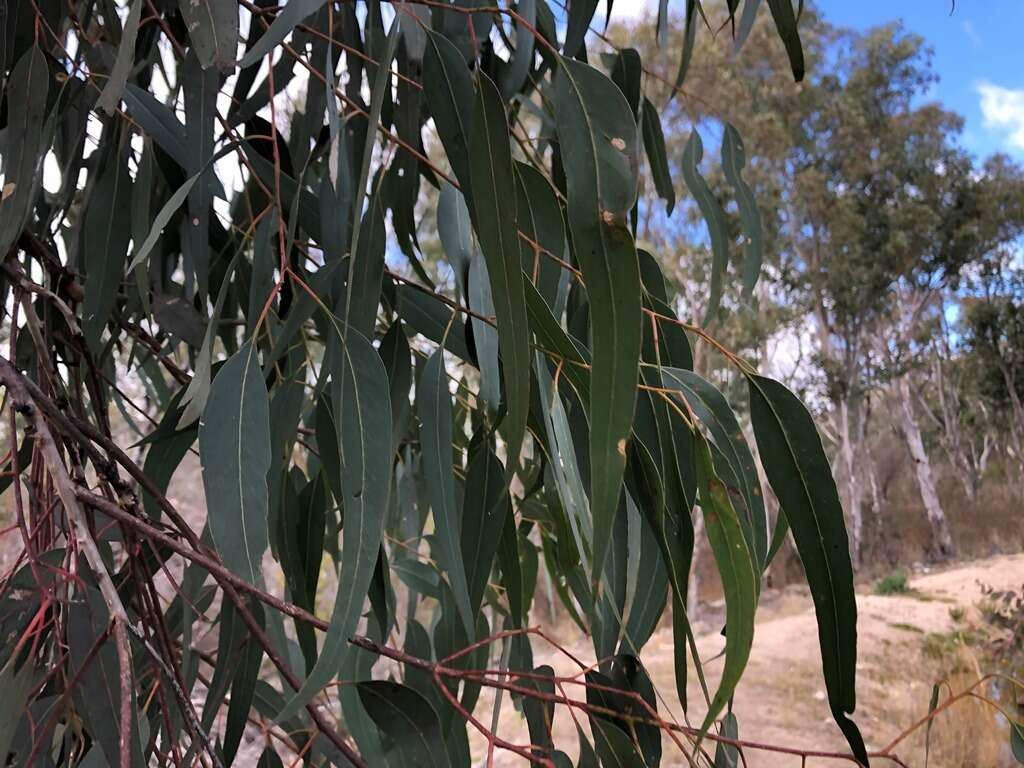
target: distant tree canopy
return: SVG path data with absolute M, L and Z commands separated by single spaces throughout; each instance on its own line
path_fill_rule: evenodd
M 820 437 L 802 401 L 715 338 L 722 311 L 753 302 L 764 262 L 777 274 L 794 274 L 790 258 L 817 265 L 823 240 L 844 271 L 807 269 L 794 289 L 819 296 L 830 336 L 849 344 L 864 312 L 889 312 L 883 287 L 929 268 L 948 272 L 975 246 L 956 215 L 976 191 L 969 170 L 943 139 L 956 119 L 935 108 L 905 112 L 916 87 L 918 42 L 883 35 L 860 42 L 843 77 L 806 84 L 807 113 L 768 127 L 755 152 L 728 119 L 711 132 L 696 119 L 689 89 L 719 87 L 699 44 L 711 33 L 772 45 L 771 66 L 721 78 L 738 111 L 764 109 L 743 95 L 748 79 L 800 80 L 824 41 L 803 47 L 789 0 L 686 4 L 678 20 L 661 1 L 654 34 L 674 71 L 659 75 L 649 56 L 606 39 L 595 2 L 528 0 L 501 7 L 468 0 L 389 3 L 312 0 L 36 0 L 3 5 L 0 246 L 6 347 L 0 358 L 9 451 L 2 476 L 21 550 L 0 595 L 0 762 L 21 765 L 232 765 L 249 721 L 268 735 L 259 765 L 469 765 L 471 724 L 497 747 L 546 766 L 571 763 L 549 728 L 556 703 L 587 715 L 590 737 L 580 729 L 580 765 L 658 765 L 665 745 L 702 765 L 737 759 L 731 700 L 750 653 L 763 574 L 791 532 L 814 600 L 829 707 L 859 763 L 869 759 L 855 722 L 856 607 L 845 517 Z M 533 645 L 552 641 L 528 620 L 545 581 L 595 646 L 584 702 L 557 696 L 552 668 L 533 665 Z M 726 633 L 720 676 L 708 680 L 687 619 L 687 587 L 698 515 L 725 592 Z M 698 260 L 707 280 L 666 282 L 658 238 L 637 242 L 642 223 L 657 215 L 693 227 L 676 200 L 708 229 Z M 678 696 L 698 727 L 667 729 L 640 654 L 671 604 Z M 511 691 L 529 722 L 530 745 L 501 741 L 475 713 L 482 686 Z M 206 510 L 187 509 L 167 497 L 174 473 L 191 453 L 200 459 Z M 731 401 L 694 364 L 707 347 L 733 368 Z M 687 663 L 696 664 L 704 700 L 687 702 Z M 426 268 L 423 239 L 436 231 L 441 269 Z M 791 188 L 767 172 L 786 166 L 808 169 Z M 948 170 L 908 188 L 906 175 L 940 163 Z M 735 409 L 749 413 L 754 441 L 740 428 Z M 706 738 L 721 741 L 716 757 L 699 745 Z M 769 485 L 779 512 L 765 512 Z

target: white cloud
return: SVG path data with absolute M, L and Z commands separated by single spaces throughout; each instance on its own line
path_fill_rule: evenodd
M 1004 133 L 1009 148 L 1018 151 L 1024 151 L 1024 89 L 1009 89 L 984 81 L 978 84 L 976 88 L 980 96 L 980 107 L 986 127 Z

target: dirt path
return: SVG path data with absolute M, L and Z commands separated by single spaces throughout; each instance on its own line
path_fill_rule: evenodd
M 954 688 L 963 688 L 979 676 L 970 651 L 958 645 L 957 630 L 969 626 L 981 595 L 980 582 L 1002 589 L 1024 585 L 1024 554 L 958 564 L 952 568 L 911 577 L 912 594 L 881 597 L 863 589 L 858 595 L 859 619 L 858 704 L 855 716 L 870 749 L 879 749 L 927 711 L 932 686 L 950 664 L 962 681 L 954 680 Z M 829 713 L 821 674 L 816 625 L 809 595 L 790 592 L 767 598 L 757 625 L 751 660 L 735 697 L 741 737 L 762 742 L 824 750 L 843 750 L 844 742 Z M 995 717 L 969 702 L 937 720 L 932 739 L 931 766 L 998 766 L 1005 755 Z M 659 711 L 682 719 L 674 684 L 671 629 L 661 628 L 640 654 L 661 697 Z M 498 733 L 519 743 L 528 741 L 525 724 L 505 698 Z M 572 747 L 576 744 L 575 727 L 568 712 L 557 711 L 554 726 L 555 743 Z M 749 766 L 802 766 L 799 758 L 747 751 Z M 543 650 L 537 642 L 536 664 L 551 664 L 559 675 L 577 671 L 562 655 Z M 923 765 L 923 735 L 915 735 L 897 751 L 910 766 Z M 716 656 L 725 641 L 713 630 L 697 638 L 702 659 Z M 566 637 L 559 640 L 583 660 L 594 658 L 588 638 Z M 699 720 L 703 710 L 699 688 L 691 672 L 688 696 L 694 717 Z M 664 739 L 663 767 L 687 764 L 669 739 Z M 476 711 L 478 717 L 489 724 L 492 698 L 486 697 Z M 495 766 L 521 765 L 524 761 L 508 754 L 497 754 Z M 720 660 L 705 665 L 712 685 L 721 668 Z M 808 759 L 805 766 L 843 765 L 848 763 Z M 474 739 L 474 753 L 483 763 L 484 741 Z M 982 744 L 984 730 L 995 731 L 994 742 Z

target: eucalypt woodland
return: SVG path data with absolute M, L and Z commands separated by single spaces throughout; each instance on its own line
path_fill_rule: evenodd
M 748 297 L 762 259 L 759 213 L 742 175 L 746 155 L 737 130 L 724 128 L 722 156 L 742 214 L 743 254 L 724 232 L 722 204 L 701 177 L 702 137 L 687 145 L 685 187 L 669 176 L 658 105 L 643 95 L 650 76 L 635 50 L 614 47 L 594 1 L 522 0 L 517 3 L 288 0 L 39 0 L 6 4 L 1 52 L 3 192 L 0 214 L 5 346 L 0 363 L 8 446 L 2 478 L 15 547 L 0 597 L 0 765 L 468 765 L 497 750 L 543 765 L 609 765 L 706 764 L 735 759 L 743 713 L 730 704 L 750 652 L 763 573 L 791 531 L 815 602 L 828 702 L 858 761 L 868 759 L 855 723 L 856 608 L 843 512 L 812 417 L 792 393 L 720 346 L 707 328 L 686 322 L 654 252 L 637 246 L 638 187 L 653 183 L 670 213 L 680 193 L 708 223 L 712 319 L 736 249 Z M 662 0 L 658 25 L 687 25 L 674 98 L 681 98 L 695 34 L 728 28 L 740 43 L 753 23 L 775 24 L 798 80 L 804 63 L 789 1 L 671 8 Z M 722 580 L 726 606 L 724 661 L 706 675 L 688 623 L 686 597 L 698 517 Z M 554 641 L 532 611 L 543 584 L 593 641 L 594 664 L 565 679 L 532 658 Z M 667 612 L 674 631 L 677 694 L 693 728 L 668 709 L 642 667 L 643 647 Z M 710 344 L 733 363 L 750 396 L 733 403 L 694 369 L 691 344 Z M 530 736 L 496 732 L 494 709 L 479 704 L 483 688 L 524 712 Z M 580 743 L 555 739 L 551 717 L 572 709 Z M 769 521 L 756 456 L 781 508 Z M 703 697 L 687 700 L 687 664 L 696 665 Z M 734 406 L 749 419 L 756 445 L 748 442 Z

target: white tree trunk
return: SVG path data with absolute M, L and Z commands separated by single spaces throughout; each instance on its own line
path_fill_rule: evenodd
M 698 569 L 701 552 L 703 548 L 704 530 L 704 520 L 703 511 L 693 515 L 694 542 L 687 587 L 687 594 L 686 599 L 688 619 L 692 625 L 697 619 L 699 614 L 699 580 Z
M 851 407 L 848 399 L 844 397 L 838 403 L 838 424 L 840 463 L 845 489 L 845 499 L 847 511 L 850 517 L 851 533 L 851 552 L 854 568 L 858 568 L 862 562 L 863 513 L 862 506 L 862 488 L 855 464 L 855 447 L 852 436 L 851 421 Z
M 941 505 L 933 477 L 930 463 L 914 413 L 909 377 L 904 375 L 898 382 L 898 414 L 901 429 L 913 462 L 920 494 L 933 534 L 936 551 L 940 558 L 947 558 L 955 554 L 955 548 L 944 511 Z

